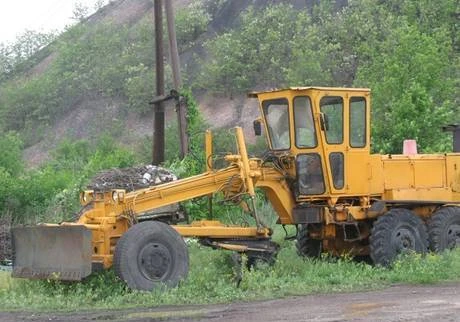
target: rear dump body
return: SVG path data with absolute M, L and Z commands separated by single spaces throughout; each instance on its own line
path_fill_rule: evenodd
M 460 153 L 450 153 L 448 154 L 437 154 L 395 155 L 371 155 L 371 167 L 369 183 L 371 187 L 371 195 L 380 195 L 383 200 L 392 201 L 418 201 L 422 203 L 438 203 L 460 202 Z
M 92 235 L 90 230 L 83 226 L 37 226 L 33 227 L 20 227 L 12 229 L 12 238 L 14 253 L 14 264 L 12 276 L 33 279 L 55 279 L 71 281 L 79 281 L 91 274 L 92 240 Z

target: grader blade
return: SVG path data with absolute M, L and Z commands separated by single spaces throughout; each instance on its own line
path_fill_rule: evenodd
M 36 279 L 52 279 L 72 281 L 79 281 L 91 274 L 91 258 L 92 254 L 91 239 L 92 235 L 90 230 L 83 226 L 37 226 L 33 227 L 18 227 L 12 229 L 12 236 L 14 256 L 13 261 L 13 277 Z

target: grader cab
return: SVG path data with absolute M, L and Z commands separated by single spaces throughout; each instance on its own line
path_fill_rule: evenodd
M 225 156 L 228 166 L 222 169 L 214 169 L 211 163 L 203 174 L 131 192 L 122 189 L 83 191 L 81 199 L 83 207 L 77 222 L 17 228 L 12 231 L 15 254 L 13 276 L 31 278 L 53 278 L 67 280 L 81 280 L 97 269 L 114 266 L 116 274 L 132 288 L 149 290 L 163 283 L 174 286 L 188 274 L 188 252 L 182 237 L 197 237 L 203 245 L 247 254 L 248 262 L 271 259 L 279 248 L 271 239 L 271 229 L 264 226 L 258 215 L 255 189 L 261 189 L 277 213 L 279 224 L 297 227 L 297 248 L 300 255 L 318 258 L 323 251 L 334 254 L 369 255 L 376 264 L 387 266 L 400 254 L 410 251 L 424 253 L 430 248 L 437 252 L 460 245 L 460 153 L 421 155 L 379 155 L 370 153 L 370 91 L 365 89 L 301 87 L 248 94 L 259 100 L 261 117 L 254 122 L 255 133 L 265 132 L 269 149 L 262 158 L 249 158 L 241 128 L 235 129 L 239 153 Z M 184 224 L 171 224 L 164 220 L 139 221 L 155 209 L 183 201 L 222 193 L 224 200 L 248 203 L 255 227 L 230 226 L 214 220 L 205 220 Z M 206 160 L 212 160 L 212 135 L 206 132 Z

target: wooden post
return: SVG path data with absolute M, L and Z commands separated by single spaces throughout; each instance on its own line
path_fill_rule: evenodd
M 162 24 L 163 20 L 162 15 L 162 0 L 154 0 L 155 46 L 156 51 L 155 55 L 156 59 L 156 96 L 160 96 L 164 95 L 164 75 L 163 32 L 163 28 Z M 153 152 L 152 156 L 153 164 L 158 165 L 164 161 L 165 135 L 164 137 L 165 129 L 165 124 L 164 105 L 161 100 L 154 105 L 154 117 L 153 140 Z
M 180 72 L 180 67 L 178 49 L 177 44 L 175 27 L 174 14 L 172 3 L 172 1 L 166 1 L 165 6 L 168 31 L 171 62 L 171 64 L 173 75 L 174 86 L 177 91 L 181 88 L 182 84 Z
M 172 1 L 166 1 L 165 4 L 166 13 L 168 30 L 171 64 L 173 76 L 174 86 L 177 91 L 181 90 L 182 84 L 180 73 L 180 65 L 179 58 L 176 35 L 175 27 L 174 14 L 172 3 Z M 188 152 L 187 120 L 186 117 L 186 104 L 184 104 L 179 100 L 176 106 L 178 121 L 179 132 L 180 148 L 180 157 L 183 159 Z

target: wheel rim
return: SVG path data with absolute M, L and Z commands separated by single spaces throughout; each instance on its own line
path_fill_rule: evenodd
M 138 260 L 138 264 L 141 272 L 144 276 L 146 278 L 153 281 L 159 281 L 164 280 L 170 271 L 172 266 L 172 261 L 171 254 L 167 247 L 159 243 L 152 243 L 154 242 L 146 244 L 139 253 Z
M 405 228 L 401 228 L 397 230 L 393 233 L 392 239 L 392 243 L 393 247 L 397 252 L 398 253 L 407 253 L 411 251 L 415 250 L 415 245 L 416 243 L 413 231 L 409 229 Z
M 447 231 L 447 247 L 448 249 L 452 249 L 458 247 L 460 247 L 460 226 L 459 224 L 450 225 Z

